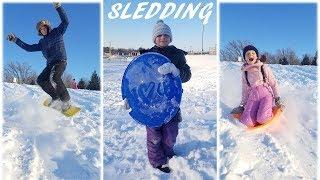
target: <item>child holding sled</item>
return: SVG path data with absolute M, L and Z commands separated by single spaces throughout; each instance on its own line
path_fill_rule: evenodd
M 28 52 L 41 51 L 43 55 L 47 61 L 46 66 L 37 79 L 37 84 L 41 86 L 44 91 L 51 96 L 51 101 L 48 106 L 55 107 L 59 101 L 62 101 L 62 110 L 64 111 L 70 108 L 70 97 L 68 92 L 61 78 L 66 68 L 67 64 L 67 57 L 64 43 L 63 36 L 68 26 L 69 22 L 67 16 L 62 7 L 60 3 L 52 3 L 60 16 L 61 22 L 59 26 L 52 29 L 49 20 L 42 20 L 37 23 L 36 27 L 38 34 L 42 37 L 37 44 L 30 45 L 24 42 L 13 34 L 8 35 L 8 40 L 15 43 L 20 47 Z M 50 77 L 52 73 L 52 79 L 56 84 L 56 88 L 51 84 Z
M 232 110 L 231 114 L 235 114 L 242 113 L 240 118 L 240 122 L 244 124 L 248 127 L 254 127 L 258 125 L 263 124 L 267 122 L 271 119 L 273 115 L 272 111 L 273 101 L 277 107 L 282 107 L 282 105 L 279 94 L 278 85 L 274 75 L 268 65 L 263 63 L 259 58 L 259 53 L 257 49 L 251 45 L 247 45 L 243 50 L 243 57 L 245 61 L 241 69 L 242 73 L 242 100 L 240 106 Z
M 173 148 L 176 142 L 176 138 L 178 134 L 178 125 L 182 120 L 180 109 L 179 109 L 176 115 L 168 122 L 159 127 L 154 128 L 146 126 L 147 136 L 147 144 L 148 158 L 150 163 L 153 167 L 158 169 L 163 172 L 169 173 L 172 171 L 168 165 L 168 159 L 172 158 L 175 154 Z M 159 53 L 167 57 L 172 62 L 161 65 L 158 69 L 158 73 L 165 75 L 170 73 L 175 76 L 180 76 L 182 83 L 189 81 L 191 77 L 191 71 L 189 66 L 187 65 L 185 57 L 186 52 L 171 45 L 169 45 L 172 41 L 172 35 L 170 27 L 161 20 L 159 20 L 154 27 L 153 32 L 152 39 L 155 45 L 151 48 L 146 50 L 141 50 L 140 53 L 141 54 L 149 52 L 154 52 Z M 128 110 L 130 108 L 126 100 L 125 107 Z

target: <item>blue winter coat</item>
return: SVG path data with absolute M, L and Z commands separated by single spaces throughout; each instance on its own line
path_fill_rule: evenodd
M 180 73 L 180 77 L 182 82 L 184 83 L 190 80 L 191 76 L 191 71 L 189 66 L 186 62 L 185 55 L 188 53 L 184 51 L 175 47 L 176 46 L 168 46 L 163 48 L 157 47 L 159 46 L 155 46 L 147 50 L 141 50 L 140 53 L 142 54 L 148 52 L 154 52 L 159 53 L 165 56 L 169 59 L 170 59 L 173 64 L 179 69 Z
M 25 50 L 31 52 L 38 51 L 42 51 L 43 56 L 47 59 L 47 65 L 55 63 L 61 61 L 66 61 L 67 57 L 63 38 L 63 35 L 65 32 L 69 23 L 68 20 L 67 16 L 62 7 L 60 5 L 60 7 L 56 9 L 60 17 L 61 21 L 60 25 L 57 27 L 52 29 L 47 35 L 40 39 L 38 43 L 30 45 L 17 38 L 16 43 L 19 46 Z

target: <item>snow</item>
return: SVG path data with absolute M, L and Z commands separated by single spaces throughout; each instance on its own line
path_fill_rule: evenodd
M 216 82 L 217 77 L 216 68 L 216 57 L 205 55 L 203 56 L 187 56 L 187 63 L 191 66 L 192 76 L 191 80 L 183 85 L 183 92 L 181 108 L 183 121 L 179 124 L 179 133 L 176 145 L 174 149 L 178 156 L 173 158 L 169 161 L 169 165 L 174 171 L 169 175 L 163 173 L 153 168 L 148 162 L 146 144 L 146 131 L 144 126 L 136 122 L 129 116 L 128 111 L 124 110 L 121 95 L 121 82 L 123 73 L 129 62 L 114 60 L 104 60 L 104 141 L 104 179 L 169 179 L 215 179 L 216 175 Z
M 146 138 L 146 128 L 132 119 L 124 108 L 121 96 L 121 82 L 123 73 L 129 62 L 120 60 L 104 60 L 104 133 L 103 151 L 104 179 L 215 179 L 217 169 L 221 179 L 316 179 L 317 151 L 317 69 L 313 66 L 292 66 L 270 65 L 278 81 L 281 97 L 286 107 L 284 112 L 276 123 L 262 131 L 246 131 L 241 124 L 229 117 L 229 112 L 240 103 L 241 90 L 240 81 L 240 62 L 221 62 L 220 67 L 220 108 L 219 131 L 220 145 L 216 145 L 217 122 L 216 117 L 217 98 L 216 96 L 217 64 L 215 56 L 190 56 L 186 59 L 192 70 L 192 79 L 183 85 L 184 90 L 181 106 L 183 120 L 180 125 L 175 151 L 179 155 L 169 160 L 169 165 L 174 171 L 170 174 L 165 174 L 151 167 L 147 159 Z M 3 114 L 4 118 L 2 143 L 3 159 L 3 179 L 98 179 L 100 167 L 99 145 L 100 139 L 100 96 L 98 91 L 78 90 L 69 90 L 73 103 L 82 108 L 81 113 L 72 118 L 68 118 L 56 111 L 45 107 L 40 104 L 48 96 L 37 86 L 4 83 L 3 92 L 4 101 L 3 106 Z M 219 152 L 219 167 L 216 167 L 217 160 L 216 153 L 217 148 Z
M 3 179 L 95 179 L 99 178 L 100 166 L 99 142 L 100 134 L 99 130 L 100 122 L 100 96 L 98 91 L 78 90 L 69 90 L 73 104 L 82 109 L 79 114 L 71 118 L 66 117 L 57 111 L 43 106 L 42 103 L 47 96 L 38 86 L 13 84 L 14 83 L 4 83 L 3 92 L 4 101 L 3 112 L 4 119 L 3 128 L 3 175 Z
M 219 127 L 220 140 L 221 144 L 219 146 L 220 166 L 218 167 L 221 179 L 316 179 L 317 151 L 317 66 L 292 66 L 270 65 L 278 81 L 280 94 L 285 106 L 285 110 L 278 121 L 266 130 L 253 132 L 247 131 L 237 122 L 229 117 L 229 113 L 231 109 L 239 105 L 241 98 L 241 75 L 240 69 L 241 63 L 229 62 L 222 62 L 220 66 L 221 78 L 221 97 L 221 117 Z

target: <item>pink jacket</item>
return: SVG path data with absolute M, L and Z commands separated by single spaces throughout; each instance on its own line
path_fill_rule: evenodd
M 72 89 L 78 89 L 78 88 L 77 84 L 74 80 L 71 85 L 72 87 Z
M 245 105 L 247 101 L 251 88 L 254 87 L 264 84 L 268 87 L 273 95 L 274 98 L 279 96 L 278 85 L 274 75 L 272 71 L 267 64 L 263 64 L 262 62 L 258 61 L 257 63 L 251 65 L 245 64 L 242 66 L 241 70 L 243 71 L 242 76 L 242 98 L 241 105 Z M 265 73 L 266 82 L 263 81 L 263 76 L 260 69 L 262 65 L 263 65 L 264 75 Z M 247 81 L 245 75 L 245 71 L 247 71 L 247 77 L 250 84 L 250 87 L 247 83 Z

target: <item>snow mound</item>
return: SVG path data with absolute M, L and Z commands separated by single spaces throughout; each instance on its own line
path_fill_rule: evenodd
M 98 91 L 76 90 L 69 90 L 73 104 L 81 108 L 80 113 L 72 118 L 68 118 L 57 111 L 43 106 L 42 103 L 47 96 L 38 86 L 24 85 L 4 83 L 4 100 L 3 113 L 4 117 L 3 130 L 3 179 L 95 179 L 99 178 L 100 164 L 99 145 L 100 131 L 99 133 L 100 119 L 100 97 Z

